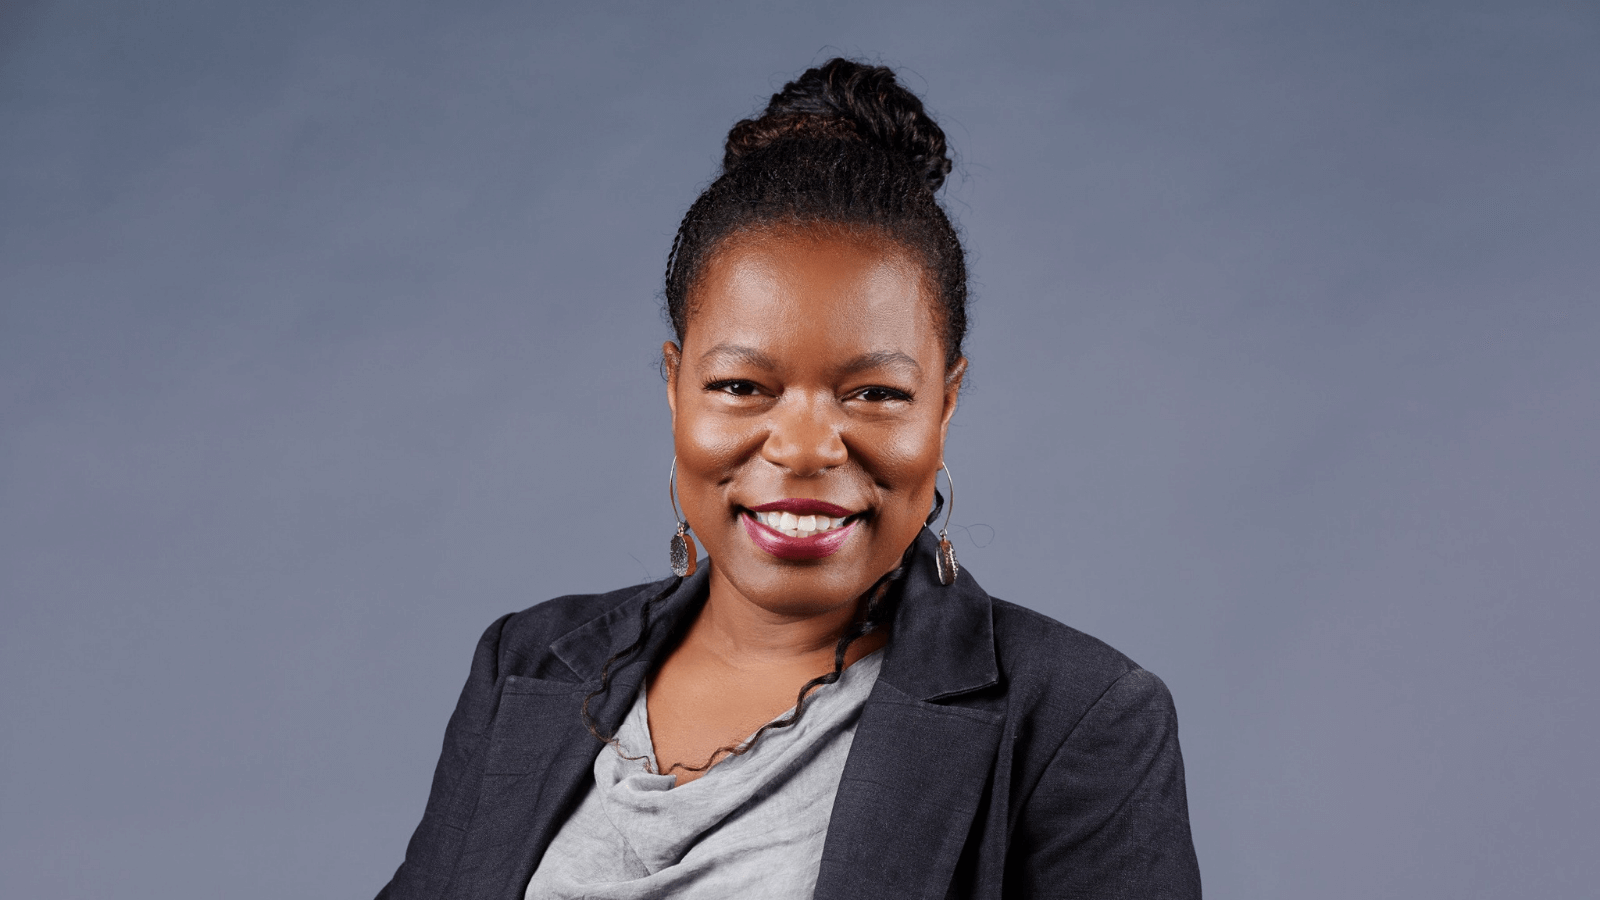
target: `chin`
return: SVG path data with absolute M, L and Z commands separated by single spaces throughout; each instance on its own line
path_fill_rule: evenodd
M 810 538 L 811 543 L 775 540 L 746 515 L 725 534 L 726 542 L 721 548 L 707 548 L 714 561 L 714 569 L 745 598 L 771 613 L 788 616 L 811 616 L 854 603 L 886 572 L 894 567 L 905 547 L 884 548 L 874 520 L 848 523 L 843 529 Z
M 726 553 L 717 563 L 724 578 L 752 603 L 775 614 L 806 617 L 848 605 L 856 600 L 876 577 L 867 575 L 865 567 L 840 565 L 844 560 L 804 562 L 780 562 Z

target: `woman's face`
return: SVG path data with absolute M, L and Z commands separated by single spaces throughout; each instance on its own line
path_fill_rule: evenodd
M 935 300 L 914 257 L 892 242 L 837 229 L 795 228 L 735 235 L 724 243 L 703 268 L 689 298 L 690 317 L 681 348 L 669 341 L 664 348 L 674 429 L 679 501 L 694 532 L 713 560 L 713 589 L 731 587 L 748 600 L 780 616 L 812 616 L 848 605 L 897 563 L 929 512 L 949 419 L 955 408 L 965 359 L 947 370 Z

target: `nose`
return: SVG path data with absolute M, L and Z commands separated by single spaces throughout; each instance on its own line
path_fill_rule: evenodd
M 802 399 L 791 394 L 773 411 L 771 427 L 762 446 L 762 457 L 800 477 L 817 474 L 829 468 L 842 465 L 848 460 L 848 450 L 842 438 L 842 417 L 835 414 L 833 398 Z

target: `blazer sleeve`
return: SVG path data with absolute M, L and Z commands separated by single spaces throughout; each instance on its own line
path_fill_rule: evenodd
M 1004 895 L 1034 898 L 1123 898 L 1143 900 L 1198 900 L 1202 893 L 1188 819 L 1185 784 L 1175 710 L 1169 691 L 1159 677 L 1134 667 L 1108 688 L 1061 743 L 1019 813 L 1008 854 Z
M 448 723 L 424 814 L 408 845 L 404 860 L 389 883 L 378 892 L 376 900 L 403 900 L 414 897 L 436 897 L 442 892 L 453 868 L 482 771 L 483 756 L 498 699 L 499 655 L 501 636 L 509 614 L 493 622 L 479 640 L 467 681 Z

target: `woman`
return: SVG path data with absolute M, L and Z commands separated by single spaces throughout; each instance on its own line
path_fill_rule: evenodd
M 962 246 L 935 196 L 950 168 L 943 133 L 887 69 L 836 59 L 788 84 L 758 119 L 739 122 L 728 136 L 722 174 L 687 211 L 668 259 L 665 296 L 676 339 L 662 348 L 674 432 L 674 499 L 683 513 L 672 542 L 674 578 L 599 595 L 561 597 L 496 621 L 484 635 L 446 738 L 424 817 L 384 898 L 909 897 L 1199 897 L 1174 712 L 1164 684 L 1106 645 L 1027 609 L 990 598 L 958 564 L 947 541 L 929 531 L 945 501 L 935 487 L 963 376 L 966 279 Z M 693 533 L 710 557 L 697 564 Z

